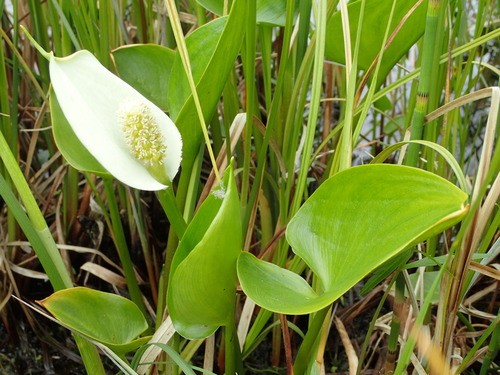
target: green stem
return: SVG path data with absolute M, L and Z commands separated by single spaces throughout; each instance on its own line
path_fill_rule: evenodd
M 374 331 L 375 325 L 378 319 L 385 304 L 386 299 L 392 289 L 393 282 L 394 281 L 390 282 L 385 291 L 380 299 L 377 307 L 373 314 L 373 316 L 370 322 L 359 356 L 359 364 L 355 375 L 360 375 L 363 368 L 363 364 L 370 344 L 373 331 Z
M 18 154 L 18 146 L 19 138 L 18 140 L 19 106 L 18 107 L 21 86 L 20 83 L 20 56 L 14 52 L 12 55 L 12 74 L 11 91 L 10 122 L 6 129 L 5 136 L 12 152 L 14 156 Z M 19 16 L 18 9 L 19 5 L 18 2 L 13 2 L 13 17 L 14 23 L 12 41 L 13 46 L 17 46 L 19 39 Z M 18 233 L 18 228 L 13 217 L 9 213 L 8 218 L 8 235 L 9 239 L 14 239 Z
M 78 199 L 79 189 L 78 185 L 80 176 L 77 170 L 70 166 L 68 166 L 67 173 L 65 177 L 65 182 L 63 186 L 64 192 L 64 206 L 64 221 L 66 232 L 71 227 L 72 223 L 76 218 L 78 209 Z
M 105 2 L 99 4 L 99 33 L 100 31 L 99 40 L 99 58 L 102 64 L 107 67 L 111 67 L 110 48 L 110 33 L 112 17 L 109 17 L 112 15 L 111 2 Z
M 163 317 L 166 306 L 166 299 L 171 266 L 173 259 L 179 240 L 182 236 L 187 226 L 186 222 L 189 222 L 193 214 L 198 186 L 199 176 L 203 159 L 203 148 L 200 146 L 200 152 L 194 160 L 185 160 L 179 180 L 176 197 L 176 202 L 173 202 L 170 197 L 167 202 L 170 208 L 162 205 L 166 213 L 169 220 L 175 220 L 175 222 L 171 222 L 171 226 L 169 231 L 165 258 L 160 277 L 159 284 L 159 290 L 156 323 L 156 327 L 160 326 L 163 320 Z M 171 210 L 170 214 L 166 209 Z M 183 214 L 179 211 L 183 209 Z M 173 189 L 170 193 L 173 195 Z M 173 207 L 175 203 L 177 208 Z
M 45 59 L 49 61 L 53 57 L 53 53 L 45 51 L 31 35 L 26 28 L 22 25 L 20 25 L 20 28 L 24 33 L 31 43 Z
M 199 27 L 203 25 L 207 22 L 206 11 L 204 7 L 199 4 L 197 0 L 191 0 L 191 5 L 194 9 L 196 14 L 197 23 Z
M 344 122 L 337 149 L 334 155 L 333 161 L 330 170 L 330 176 L 340 171 L 351 167 L 352 154 L 353 150 L 353 127 L 355 111 L 355 97 L 358 59 L 360 44 L 362 22 L 364 14 L 365 5 L 365 1 L 361 0 L 360 11 L 356 35 L 356 39 L 352 56 L 346 56 L 346 97 L 344 115 Z M 350 36 L 344 36 L 347 43 Z
M 297 67 L 299 67 L 303 59 L 306 52 L 309 39 L 309 33 L 312 4 L 312 0 L 301 0 L 299 3 L 299 12 L 300 16 L 299 21 L 299 29 L 297 39 L 297 50 L 296 57 L 298 62 Z
M 317 347 L 318 340 L 320 332 L 323 326 L 323 323 L 330 309 L 330 306 L 328 306 L 323 309 L 316 312 L 312 318 L 312 321 L 309 327 L 305 337 L 300 347 L 295 359 L 294 368 L 294 374 L 305 374 L 308 366 L 311 360 L 315 358 L 315 354 Z
M 49 38 L 47 33 L 49 29 L 46 18 L 43 15 L 42 5 L 40 1 L 30 0 L 28 4 L 30 15 L 30 19 L 32 23 L 32 28 L 35 38 L 39 41 L 40 45 L 45 46 L 49 46 Z M 48 61 L 40 59 L 36 62 L 40 65 L 39 66 L 40 81 L 44 83 L 44 87 L 46 90 L 49 82 L 48 65 Z
M 241 352 L 239 348 L 239 345 L 235 327 L 236 327 L 236 323 L 234 317 L 235 315 L 234 313 L 229 315 L 233 318 L 224 328 L 225 350 L 225 375 L 243 374 L 243 369 L 241 356 Z
M 103 365 L 96 347 L 90 342 L 86 339 L 79 335 L 74 332 L 73 336 L 76 343 L 78 347 L 81 357 L 85 367 L 87 374 L 104 375 L 106 374 Z
M 418 88 L 417 92 L 416 105 L 412 120 L 411 136 L 411 140 L 422 138 L 423 126 L 427 112 L 428 104 L 429 90 L 431 83 L 436 71 L 435 67 L 436 60 L 435 47 L 439 13 L 443 5 L 441 0 L 430 0 L 427 11 L 426 24 L 422 49 L 422 62 L 420 76 L 418 83 Z M 406 165 L 415 166 L 418 164 L 420 146 L 416 144 L 410 144 L 408 148 L 408 152 Z
M 405 281 L 404 277 L 402 273 L 398 271 L 398 274 L 396 275 L 395 290 L 395 297 L 392 320 L 391 325 L 389 338 L 388 343 L 388 352 L 386 360 L 385 369 L 385 374 L 390 374 L 394 373 L 395 365 L 397 354 L 399 332 L 401 323 L 399 314 L 400 314 L 403 305 L 404 299 L 404 295 Z
M 245 37 L 246 43 L 246 50 L 244 62 L 244 68 L 246 88 L 246 125 L 244 131 L 244 149 L 243 172 L 241 192 L 241 208 L 244 213 L 247 206 L 250 181 L 250 168 L 252 155 L 251 151 L 252 139 L 253 119 L 255 104 L 255 67 L 256 45 L 256 1 L 247 1 L 247 14 L 246 33 Z
M 187 226 L 187 225 L 179 208 L 172 187 L 168 187 L 167 189 L 161 190 L 157 192 L 157 197 L 164 211 L 178 238 L 182 238 L 183 235 Z
M 112 228 L 111 227 L 112 234 L 118 253 L 123 270 L 131 300 L 137 305 L 148 321 L 149 320 L 146 308 L 137 281 L 133 267 L 125 236 L 113 185 L 113 180 L 109 178 L 104 178 L 103 181 L 106 194 L 109 212 Z
M 282 48 L 281 53 L 281 58 L 278 70 L 278 77 L 276 83 L 275 92 L 271 106 L 265 133 L 260 148 L 257 152 L 258 153 L 257 166 L 253 183 L 243 220 L 243 228 L 248 228 L 254 205 L 258 195 L 263 177 L 268 156 L 267 150 L 272 136 L 278 125 L 280 113 L 280 107 L 282 103 L 283 91 L 286 72 L 289 59 L 289 47 L 293 29 L 294 11 L 295 0 L 288 0 L 287 5 L 286 22 L 284 31 Z
M 322 87 L 323 66 L 326 35 L 326 20 L 327 6 L 326 1 L 318 1 L 318 8 L 315 13 L 316 24 L 317 28 L 315 34 L 315 49 L 312 82 L 310 109 L 306 129 L 306 139 L 301 160 L 301 166 L 296 186 L 296 191 L 292 205 L 291 213 L 295 213 L 301 205 L 304 191 L 306 187 L 307 177 L 309 170 L 309 161 L 312 150 L 316 132 Z

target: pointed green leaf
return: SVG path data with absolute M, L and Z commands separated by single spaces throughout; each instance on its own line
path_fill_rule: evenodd
M 75 287 L 58 291 L 38 303 L 48 310 L 64 326 L 89 338 L 102 343 L 119 353 L 123 353 L 132 350 L 145 343 L 148 338 L 135 339 L 148 328 L 147 323 L 138 307 L 131 301 L 115 294 L 107 293 L 83 287 Z
M 373 262 L 381 264 L 410 245 L 417 242 L 430 231 L 439 232 L 464 213 L 464 205 L 467 195 L 456 186 L 434 174 L 417 169 L 401 166 L 380 164 L 353 168 L 329 179 L 299 211 L 289 224 L 287 231 L 287 238 L 295 253 L 307 263 L 320 279 L 324 290 L 345 289 L 342 284 L 351 284 L 343 274 L 358 275 L 360 279 L 373 269 Z
M 295 254 L 302 258 L 318 279 L 319 288 L 316 300 L 308 289 L 297 280 L 297 275 L 283 271 L 260 260 L 251 258 L 248 254 L 241 255 L 238 264 L 238 274 L 243 290 L 258 304 L 269 310 L 289 314 L 302 314 L 315 311 L 330 304 L 377 267 L 417 242 L 440 232 L 461 220 L 467 211 L 466 200 L 468 195 L 449 182 L 434 174 L 411 167 L 378 164 L 350 168 L 331 177 L 307 200 L 287 226 L 286 236 Z M 267 284 L 274 279 L 272 287 Z
M 112 53 L 116 68 L 121 78 L 158 106 L 165 111 L 168 110 L 167 101 L 168 86 L 171 75 L 172 66 L 176 55 L 176 52 L 166 47 L 152 44 L 126 45 L 114 50 Z
M 385 31 L 394 0 L 366 0 L 363 21 L 358 58 L 358 64 L 361 69 L 367 70 L 381 50 Z M 423 34 L 425 27 L 425 21 L 427 4 L 425 0 L 410 17 L 399 31 L 389 47 L 384 53 L 378 76 L 378 83 L 382 82 L 395 64 L 407 53 L 410 48 Z M 327 38 L 325 48 L 325 56 L 333 61 L 345 64 L 345 56 L 341 16 L 340 12 L 335 12 L 327 22 Z M 351 46 L 355 43 L 361 6 L 361 0 L 349 2 L 348 9 L 351 38 Z M 415 4 L 417 0 L 396 2 L 393 19 L 389 36 L 402 19 Z
M 239 200 L 231 166 L 225 176 L 223 185 L 209 196 L 201 206 L 186 231 L 175 254 L 172 264 L 168 293 L 168 308 L 174 325 L 177 331 L 186 338 L 204 338 L 212 334 L 219 326 L 229 324 L 234 318 L 234 309 L 236 293 L 236 260 L 241 250 L 242 242 L 242 233 Z

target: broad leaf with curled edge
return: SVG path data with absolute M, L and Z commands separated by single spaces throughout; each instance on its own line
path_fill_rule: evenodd
M 45 308 L 64 326 L 88 338 L 101 343 L 107 346 L 118 354 L 122 354 L 136 349 L 148 341 L 149 337 L 138 338 L 148 327 L 146 320 L 137 305 L 128 299 L 111 293 L 107 293 L 83 287 L 76 287 L 61 290 L 54 293 L 38 303 Z
M 315 290 L 299 275 L 270 263 L 265 262 L 248 253 L 242 253 L 238 260 L 238 275 L 243 291 L 259 305 L 271 311 L 287 314 L 307 314 L 328 306 L 381 264 L 416 243 L 439 233 L 460 221 L 467 212 L 467 194 L 448 181 L 432 173 L 411 167 L 379 164 L 354 167 L 338 173 L 323 183 L 291 220 L 287 228 L 286 237 L 296 255 L 301 257 L 317 278 L 319 289 Z
M 200 207 L 183 236 L 174 257 L 171 268 L 168 292 L 167 293 L 169 314 L 176 329 L 183 337 L 193 339 L 208 337 L 220 326 L 230 324 L 234 319 L 234 313 L 236 293 L 236 261 L 242 246 L 242 233 L 239 200 L 233 174 L 232 166 L 230 165 L 219 188 L 210 194 Z

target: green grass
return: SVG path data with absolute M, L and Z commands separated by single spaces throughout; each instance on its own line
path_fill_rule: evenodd
M 172 337 L 168 349 L 158 346 L 158 372 L 171 375 L 190 364 L 211 373 L 275 371 L 315 374 L 322 365 L 326 372 L 394 369 L 398 374 L 418 368 L 431 373 L 485 374 L 498 371 L 498 269 L 499 187 L 500 154 L 498 147 L 499 8 L 496 0 L 426 1 L 412 13 L 410 2 L 359 0 L 355 6 L 334 0 L 134 1 L 25 0 L 11 3 L 0 0 L 1 21 L 0 70 L 0 313 L 6 340 L 19 341 L 15 327 L 22 322 L 35 329 L 47 319 L 28 309 L 20 310 L 14 296 L 29 303 L 47 296 L 54 290 L 79 285 L 126 296 L 136 303 L 149 323 L 148 334 L 167 332 L 167 290 L 184 251 L 197 250 L 183 235 L 210 226 L 196 215 L 211 190 L 219 183 L 232 158 L 242 226 L 242 250 L 303 276 L 315 291 L 321 291 L 321 281 L 291 249 L 284 235 L 288 224 L 312 193 L 330 177 L 357 164 L 381 162 L 410 165 L 431 172 L 455 184 L 469 194 L 469 210 L 462 222 L 416 245 L 404 263 L 384 266 L 325 309 L 306 315 L 280 315 L 254 305 L 239 288 L 233 293 L 236 313 L 210 339 Z M 137 191 L 111 179 L 75 170 L 60 153 L 51 130 L 49 64 L 30 43 L 20 26 L 24 25 L 40 46 L 61 58 L 83 48 L 92 52 L 100 62 L 165 110 L 180 129 L 184 144 L 182 168 L 169 189 L 155 193 Z M 103 373 L 103 366 L 92 346 L 77 338 L 87 373 Z M 108 348 L 105 352 L 118 366 L 109 371 L 132 371 L 140 356 L 116 359 Z M 139 47 L 119 48 L 137 43 L 149 43 L 169 48 L 160 55 Z M 51 282 L 36 293 L 38 272 L 43 272 Z M 426 285 L 408 292 L 416 273 Z M 339 336 L 343 326 L 354 347 L 350 349 Z M 361 294 L 358 290 L 368 283 L 374 293 Z M 333 316 L 344 323 L 330 326 Z M 209 22 L 228 14 L 226 21 Z M 217 271 L 214 259 L 205 260 Z

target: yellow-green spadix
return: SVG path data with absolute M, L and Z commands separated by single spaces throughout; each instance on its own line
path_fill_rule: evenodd
M 129 186 L 143 190 L 160 190 L 166 188 L 177 173 L 181 161 L 182 141 L 179 131 L 171 120 L 163 111 L 128 84 L 110 72 L 88 51 L 83 50 L 63 58 L 54 57 L 52 53 L 44 53 L 48 57 L 51 82 L 59 104 L 66 118 L 79 140 L 103 167 L 118 180 Z

